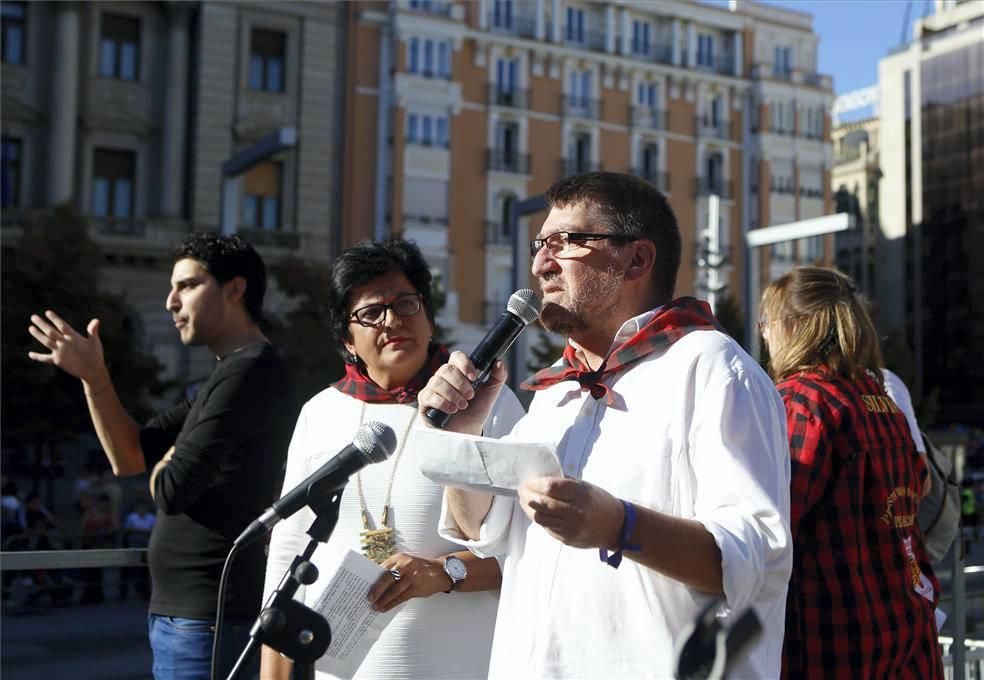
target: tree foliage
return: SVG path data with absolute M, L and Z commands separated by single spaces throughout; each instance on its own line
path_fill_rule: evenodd
M 322 264 L 309 262 L 295 257 L 290 257 L 271 267 L 271 273 L 282 291 L 291 298 L 293 308 L 282 318 L 271 320 L 271 338 L 288 364 L 294 383 L 295 397 L 301 405 L 344 375 L 344 364 L 337 350 L 335 340 L 329 323 L 330 313 L 328 294 L 330 283 L 330 268 Z
M 90 319 L 99 317 L 106 361 L 121 401 L 139 422 L 151 413 L 150 398 L 162 395 L 170 385 L 159 378 L 163 365 L 139 346 L 137 314 L 121 296 L 100 290 L 100 273 L 104 260 L 98 245 L 89 238 L 86 221 L 66 206 L 32 215 L 25 224 L 23 236 L 15 246 L 4 244 L 2 251 L 2 359 L 3 393 L 2 398 L 3 442 L 5 446 L 73 438 L 92 429 L 81 383 L 57 368 L 31 361 L 27 351 L 45 351 L 28 332 L 31 314 L 43 314 L 46 309 L 54 310 L 77 330 L 83 332 Z

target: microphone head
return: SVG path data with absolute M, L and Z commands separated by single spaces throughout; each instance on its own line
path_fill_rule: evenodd
M 531 289 L 525 288 L 516 291 L 510 297 L 507 304 L 507 311 L 518 317 L 527 325 L 535 321 L 539 318 L 541 309 L 541 300 Z
M 384 461 L 392 454 L 396 447 L 396 435 L 392 428 L 377 421 L 371 421 L 364 424 L 357 433 L 352 444 L 357 448 L 373 463 L 378 463 Z

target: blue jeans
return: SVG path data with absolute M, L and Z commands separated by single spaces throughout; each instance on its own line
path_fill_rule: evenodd
M 156 680 L 209 680 L 210 668 L 214 635 L 213 630 L 214 621 L 157 615 L 150 613 L 148 617 L 149 638 L 153 656 L 153 675 Z M 252 622 L 244 619 L 227 619 L 223 624 L 219 666 L 220 678 L 224 679 L 232 669 L 246 644 Z M 240 677 L 245 679 L 258 676 L 259 650 Z

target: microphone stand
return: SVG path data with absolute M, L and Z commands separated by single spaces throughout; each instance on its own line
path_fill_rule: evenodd
M 300 586 L 313 584 L 319 576 L 316 566 L 310 561 L 319 543 L 328 541 L 337 523 L 340 503 L 346 481 L 334 489 L 317 488 L 314 484 L 308 493 L 309 506 L 317 517 L 307 532 L 311 539 L 302 553 L 295 556 L 277 588 L 270 597 L 250 630 L 250 638 L 226 680 L 236 680 L 262 644 L 276 650 L 294 662 L 292 677 L 296 680 L 314 680 L 314 664 L 328 649 L 331 639 L 330 626 L 322 615 L 292 598 Z

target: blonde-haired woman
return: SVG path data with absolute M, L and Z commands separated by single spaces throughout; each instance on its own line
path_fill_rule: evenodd
M 768 286 L 762 297 L 760 328 L 769 351 L 771 372 L 786 406 L 791 458 L 791 529 L 794 542 L 794 565 L 789 587 L 782 675 L 791 678 L 840 677 L 943 678 L 934 613 L 939 588 L 915 520 L 926 470 L 915 450 L 904 415 L 883 390 L 879 341 L 864 300 L 849 277 L 833 269 L 798 266 Z

